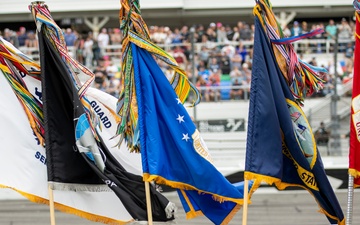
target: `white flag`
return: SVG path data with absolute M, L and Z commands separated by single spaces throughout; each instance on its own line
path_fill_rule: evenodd
M 5 157 L 0 157 L 0 187 L 10 188 L 18 192 L 33 202 L 44 203 L 48 203 L 48 192 L 46 158 L 45 150 L 38 141 L 31 128 L 27 117 L 13 90 L 4 76 L 3 72 L 0 70 L 0 144 L 1 142 L 0 153 Z M 71 213 L 91 220 L 115 224 L 123 224 L 134 220 L 127 211 L 117 196 L 112 192 L 78 192 L 54 190 L 54 195 L 55 207 L 61 211 Z M 106 116 L 109 122 L 106 124 L 102 124 L 102 130 L 101 135 L 104 140 L 109 139 L 115 134 L 116 126 L 116 121 L 114 117 L 108 109 L 114 110 L 116 99 L 107 94 L 97 90 L 89 90 L 88 98 L 92 101 L 94 107 L 98 106 L 97 110 L 102 112 L 104 117 Z M 141 174 L 141 168 L 140 155 L 131 153 L 123 146 L 120 148 L 114 147 L 118 140 L 106 141 L 107 146 L 119 162 L 130 172 L 137 174 Z M 40 100 L 41 96 L 41 83 L 33 78 L 26 75 L 24 79 L 28 87 L 30 92 Z

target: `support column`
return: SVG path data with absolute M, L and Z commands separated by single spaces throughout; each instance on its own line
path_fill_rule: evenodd
M 278 20 L 280 24 L 282 29 L 284 29 L 286 25 L 290 23 L 295 17 L 297 12 L 293 11 L 289 13 L 285 12 L 286 11 L 281 11 L 279 17 L 276 15 L 275 16 L 277 20 Z
M 100 17 L 96 16 L 92 18 L 92 23 L 88 18 L 84 18 L 84 21 L 87 26 L 91 29 L 93 33 L 93 37 L 96 38 L 97 38 L 98 35 L 101 28 L 108 22 L 110 18 L 107 16 L 103 17 L 101 21 L 99 23 L 99 18 Z
M 340 96 L 338 95 L 337 88 L 337 80 L 338 76 L 337 69 L 337 65 L 338 59 L 337 61 L 338 53 L 338 39 L 339 29 L 337 29 L 335 38 L 334 55 L 334 75 L 333 84 L 334 88 L 333 89 L 333 93 L 331 97 L 331 103 L 330 107 L 331 117 L 331 137 L 333 141 L 330 144 L 330 155 L 333 156 L 338 156 L 342 154 L 341 151 L 340 132 L 339 134 L 340 126 L 340 117 L 337 112 L 337 103 L 340 99 Z

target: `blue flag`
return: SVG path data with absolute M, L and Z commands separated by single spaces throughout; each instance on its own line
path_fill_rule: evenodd
M 226 224 L 233 216 L 243 202 L 243 184 L 238 187 L 230 183 L 214 166 L 210 155 L 205 144 L 191 118 L 161 70 L 149 52 L 131 43 L 133 59 L 135 84 L 138 107 L 140 142 L 144 179 L 148 181 L 154 181 L 179 189 L 179 194 L 188 218 L 203 214 L 216 224 Z
M 321 210 L 332 224 L 344 224 L 344 217 L 341 208 L 325 173 L 322 161 L 318 152 L 312 131 L 304 113 L 295 101 L 293 96 L 278 65 L 270 42 L 257 16 L 255 22 L 255 32 L 253 66 L 249 113 L 246 157 L 245 174 L 245 178 L 251 180 L 255 180 L 252 192 L 260 185 L 260 182 L 266 182 L 270 184 L 275 184 L 278 189 L 284 189 L 289 186 L 294 186 L 301 187 L 309 191 L 315 198 Z

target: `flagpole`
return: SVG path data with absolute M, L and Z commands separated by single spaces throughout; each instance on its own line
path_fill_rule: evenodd
M 148 220 L 148 225 L 152 225 L 153 223 L 152 215 L 152 211 L 150 195 L 150 186 L 148 181 L 145 181 L 145 185 L 146 199 L 147 210 Z
M 48 187 L 49 199 L 50 213 L 50 217 L 51 225 L 55 225 L 55 213 L 54 204 L 53 191 L 49 183 Z
M 353 206 L 353 202 L 354 184 L 354 178 L 353 176 L 349 174 L 348 181 L 348 196 L 347 201 L 348 199 L 347 206 L 346 224 L 347 225 L 352 225 L 352 220 Z
M 192 78 L 191 83 L 192 81 L 193 85 L 196 85 L 196 81 L 197 77 L 195 74 L 195 28 L 193 25 L 190 29 L 191 45 L 191 70 Z M 197 121 L 197 109 L 194 105 L 193 110 L 193 115 L 194 121 Z M 195 94 L 194 97 L 195 98 L 196 98 Z M 195 99 L 194 100 L 195 102 Z
M 243 212 L 242 225 L 246 225 L 247 223 L 248 206 L 248 185 L 249 181 L 246 179 L 245 178 L 244 185 L 244 197 Z

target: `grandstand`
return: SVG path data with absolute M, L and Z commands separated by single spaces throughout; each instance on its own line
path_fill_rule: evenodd
M 227 121 L 239 120 L 243 121 L 244 130 L 233 132 L 201 132 L 211 152 L 214 156 L 215 163 L 222 172 L 227 175 L 243 170 L 246 141 L 246 135 L 248 104 L 248 94 L 241 100 L 230 101 L 231 80 L 229 74 L 221 74 L 220 86 L 211 88 L 219 90 L 221 99 L 217 99 L 213 102 L 202 102 L 199 106 L 189 109 L 189 113 L 198 121 Z M 171 1 L 151 0 L 142 0 L 141 4 L 144 18 L 148 25 L 166 26 L 173 27 L 203 23 L 207 27 L 209 23 L 216 22 L 227 23 L 235 25 L 238 21 L 247 21 L 252 24 L 252 9 L 255 1 L 234 1 L 226 0 L 221 2 L 210 0 L 205 1 L 175 0 Z M 120 5 L 119 0 L 104 0 L 99 5 L 97 1 L 90 0 L 85 3 L 81 0 L 75 2 L 67 0 L 60 1 L 50 0 L 46 1 L 54 18 L 58 20 L 60 26 L 80 29 L 91 30 L 87 25 L 93 25 L 92 29 L 98 31 L 102 26 L 113 28 L 119 26 L 118 14 Z M 300 2 L 274 0 L 272 3 L 281 21 L 285 24 L 295 19 L 300 21 L 305 18 L 310 24 L 319 21 L 326 21 L 330 18 L 342 20 L 338 18 L 346 18 L 351 22 L 353 14 L 353 6 L 340 0 L 327 1 L 325 5 L 318 2 L 306 0 Z M 315 58 L 320 66 L 324 65 L 328 67 L 334 56 L 331 47 L 335 42 L 324 37 L 318 39 L 302 40 L 295 47 L 298 52 L 302 54 L 302 59 L 307 62 Z M 314 98 L 306 100 L 304 110 L 307 115 L 314 130 L 316 130 L 321 121 L 325 122 L 328 128 L 332 126 L 330 108 L 332 90 L 328 90 L 327 96 L 322 98 Z M 0 12 L 0 18 L 2 22 L 2 28 L 12 25 L 22 26 L 27 23 L 34 24 L 26 6 L 31 3 L 23 0 L 15 0 L 6 3 L 7 5 Z M 341 93 L 341 99 L 338 106 L 341 123 L 340 133 L 342 137 L 346 136 L 348 129 L 350 108 L 349 107 L 349 98 L 346 94 L 350 90 L 348 85 L 339 84 L 338 88 Z M 348 151 L 348 138 L 342 138 L 340 152 L 332 152 L 331 147 L 331 142 L 326 146 L 318 146 L 324 156 L 340 155 L 346 156 Z M 120 54 L 121 44 L 111 44 L 103 48 L 107 57 L 111 58 L 115 65 L 120 65 Z M 232 41 L 228 43 L 215 41 L 210 51 L 219 51 L 226 44 L 230 44 L 237 48 L 239 41 Z M 168 51 L 179 45 L 186 49 L 190 46 L 188 42 L 174 44 L 157 43 Z M 338 55 L 339 68 L 345 67 L 345 54 L 341 51 Z M 196 54 L 200 54 L 205 43 L 197 42 L 194 50 Z M 19 47 L 24 52 L 34 52 L 33 58 L 39 57 L 34 49 L 26 47 Z M 253 45 L 252 40 L 242 40 L 243 44 L 248 51 Z M 76 48 L 70 45 L 69 49 L 75 57 Z M 331 157 L 329 165 L 336 162 Z M 246 86 L 240 86 L 245 90 Z M 342 159 L 337 162 L 344 162 Z
M 221 74 L 220 87 L 212 87 L 219 90 L 222 98 L 209 102 L 204 102 L 193 108 L 187 108 L 188 112 L 198 123 L 202 123 L 209 127 L 213 124 L 213 129 L 199 129 L 214 160 L 214 164 L 229 180 L 237 182 L 243 178 L 241 173 L 244 169 L 247 132 L 248 108 L 249 103 L 247 94 L 240 100 L 230 100 L 231 79 L 229 74 Z M 241 0 L 237 1 L 229 0 L 218 1 L 212 0 L 173 0 L 169 1 L 157 0 L 141 0 L 143 16 L 149 26 L 167 26 L 172 29 L 186 25 L 203 24 L 207 27 L 211 22 L 234 25 L 240 20 L 250 24 L 253 22 L 252 8 L 255 4 L 253 0 Z M 327 128 L 333 129 L 333 116 L 331 113 L 332 95 L 337 89 L 339 96 L 337 104 L 337 115 L 340 119 L 340 127 L 336 128 L 341 137 L 340 146 L 334 145 L 335 141 L 332 136 L 326 145 L 318 146 L 326 169 L 340 169 L 342 174 L 347 175 L 349 140 L 347 136 L 349 130 L 351 82 L 351 78 L 343 82 L 339 82 L 336 89 L 330 88 L 322 97 L 307 98 L 303 109 L 314 131 L 318 129 L 320 122 L 324 122 Z M 99 32 L 102 27 L 115 28 L 119 26 L 119 0 L 101 0 L 101 4 L 97 1 L 91 0 L 63 1 L 49 0 L 45 3 L 49 6 L 53 16 L 62 28 L 71 27 L 81 32 Z M 343 17 L 352 22 L 353 10 L 352 5 L 342 0 L 330 0 L 323 2 L 306 0 L 300 1 L 293 1 L 271 0 L 275 10 L 283 24 L 291 24 L 295 20 L 313 23 L 328 22 L 329 17 L 339 22 Z M 4 6 L 0 12 L 1 32 L 7 27 L 16 30 L 21 26 L 26 26 L 29 30 L 34 29 L 34 23 L 27 8 L 29 1 L 19 0 L 0 2 L 0 6 Z M 319 39 L 303 40 L 296 46 L 296 51 L 301 54 L 302 59 L 307 62 L 315 58 L 318 64 L 331 68 L 330 64 L 334 59 L 334 53 L 332 48 L 334 41 L 323 37 Z M 33 208 L 34 213 L 26 205 L 26 211 L 35 214 L 31 216 L 24 213 L 17 218 L 6 218 L 5 213 L 9 214 L 10 210 L 22 210 L 17 204 L 25 204 L 20 202 L 11 207 L 3 202 L 5 206 L 3 219 L 0 223 L 13 224 L 25 224 L 24 221 L 16 223 L 16 219 L 29 218 L 35 220 L 26 224 L 40 224 L 41 220 L 34 216 L 42 212 L 42 219 L 46 217 L 44 209 Z M 107 58 L 116 65 L 120 66 L 120 54 L 121 44 L 111 44 L 103 48 Z M 338 52 L 338 68 L 346 68 L 346 59 L 344 52 Z M 175 46 L 180 45 L 185 48 L 189 47 L 189 42 L 177 44 L 158 44 L 165 49 L 170 50 Z M 39 53 L 28 47 L 21 47 L 22 52 L 31 52 L 31 57 L 37 58 Z M 341 181 L 332 178 L 331 182 L 334 188 L 345 185 L 345 178 Z M 253 43 L 250 39 L 242 42 L 247 50 L 251 49 Z M 213 49 L 218 50 L 227 43 L 215 41 Z M 204 43 L 195 43 L 195 54 L 199 54 Z M 294 214 L 302 215 L 299 209 L 299 202 L 302 198 L 298 197 Z M 77 50 L 75 46 L 70 46 L 69 50 L 75 58 Z M 284 208 L 290 208 L 287 201 L 278 211 L 284 213 Z M 69 224 L 67 217 L 59 217 L 65 224 Z M 9 198 L 9 193 L 0 195 L 0 199 Z M 273 208 L 267 205 L 270 200 L 266 199 L 262 201 L 266 207 Z M 239 46 L 239 41 L 229 42 L 235 47 Z M 253 217 L 266 217 L 257 213 Z M 335 186 L 333 181 L 341 183 Z M 86 224 L 79 219 L 79 224 Z M 268 224 L 275 222 L 270 219 Z M 270 199 L 277 199 L 272 195 Z M 41 224 L 48 224 L 47 220 Z M 291 214 L 286 213 L 289 219 Z M 306 203 L 307 207 L 312 204 Z M 289 223 L 286 219 L 284 224 Z M 236 224 L 240 223 L 238 218 Z M 95 69 L 93 64 L 91 69 Z M 248 88 L 244 86 L 240 88 Z
M 184 25 L 191 26 L 194 24 L 202 24 L 207 25 L 213 22 L 220 22 L 233 26 L 239 21 L 253 22 L 252 9 L 255 4 L 255 0 L 241 0 L 237 1 L 229 0 L 218 1 L 214 0 L 173 0 L 169 1 L 157 0 L 141 0 L 142 14 L 148 25 L 154 25 L 174 27 L 179 27 Z M 44 1 L 49 7 L 52 13 L 53 18 L 65 26 L 76 25 L 79 30 L 90 28 L 85 23 L 95 24 L 94 17 L 100 18 L 99 22 L 106 18 L 105 27 L 119 27 L 119 16 L 120 0 L 102 0 L 100 5 L 97 0 L 76 0 L 78 1 L 65 0 L 59 1 L 53 0 Z M 294 19 L 310 21 L 327 21 L 331 18 L 340 20 L 343 17 L 350 19 L 353 15 L 353 9 L 351 2 L 340 0 L 329 0 L 325 2 L 308 0 L 298 1 L 291 1 L 273 0 L 274 12 L 278 13 L 281 23 L 287 24 Z M 32 1 L 22 0 L 14 0 L 10 1 L 0 1 L 0 20 L 3 28 L 7 27 L 12 28 L 18 27 L 25 24 L 30 26 L 33 20 L 28 10 L 28 5 Z

